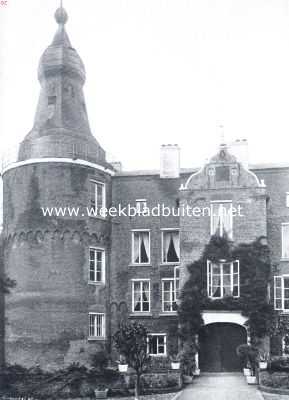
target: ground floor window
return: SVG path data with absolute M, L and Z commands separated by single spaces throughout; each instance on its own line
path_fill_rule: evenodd
M 105 336 L 105 314 L 101 313 L 89 313 L 89 337 L 92 338 L 104 338 Z
M 274 279 L 274 305 L 276 310 L 289 310 L 289 276 L 275 276 Z
M 283 335 L 282 342 L 282 354 L 283 356 L 287 356 L 288 358 L 289 354 L 289 336 L 288 334 L 284 336 Z
M 176 295 L 176 284 L 175 279 L 172 279 L 166 278 L 162 280 L 162 311 L 165 312 L 172 312 L 177 310 Z
M 229 262 L 213 263 L 208 260 L 207 267 L 207 286 L 208 296 L 212 298 L 222 298 L 227 296 L 240 297 L 239 267 L 239 261 Z
M 150 281 L 148 280 L 133 280 L 132 283 L 132 308 L 133 312 L 149 312 L 150 310 Z
M 166 346 L 167 347 L 166 343 L 167 341 L 166 334 L 149 334 L 147 339 L 148 345 L 148 353 L 152 356 L 166 356 L 167 352 Z

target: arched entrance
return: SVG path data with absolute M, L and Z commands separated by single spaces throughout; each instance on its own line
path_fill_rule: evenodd
M 199 334 L 199 343 L 200 347 L 199 356 L 199 364 L 202 372 L 226 372 L 241 371 L 241 364 L 236 352 L 237 346 L 244 343 L 247 343 L 247 333 L 245 328 L 240 325 L 232 323 L 221 323 L 217 322 L 206 325 L 202 328 Z

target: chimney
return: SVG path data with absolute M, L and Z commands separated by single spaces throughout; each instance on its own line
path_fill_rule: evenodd
M 247 169 L 248 169 L 249 163 L 249 154 L 248 143 L 247 139 L 238 139 L 228 145 L 228 149 L 230 153 L 236 157 L 238 162 L 239 162 Z
M 110 163 L 117 173 L 118 172 L 122 172 L 122 163 L 118 161 L 113 161 L 115 162 L 110 162 Z
M 178 145 L 176 144 L 168 144 L 166 145 L 162 145 L 160 151 L 160 177 L 163 178 L 178 178 L 180 174 L 180 149 Z

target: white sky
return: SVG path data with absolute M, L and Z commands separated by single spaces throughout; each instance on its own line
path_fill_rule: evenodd
M 67 30 L 72 43 L 84 61 L 88 73 L 85 88 L 86 99 L 92 131 L 106 151 L 115 155 L 127 169 L 159 168 L 159 146 L 164 143 L 179 143 L 181 150 L 182 167 L 190 167 L 199 163 L 214 151 L 219 139 L 216 127 L 222 123 L 225 127 L 225 136 L 228 141 L 246 137 L 249 141 L 251 162 L 268 162 L 289 161 L 287 145 L 289 134 L 289 23 L 288 0 L 63 0 L 69 15 Z M 37 66 L 41 54 L 50 43 L 57 28 L 53 15 L 60 1 L 54 0 L 8 0 L 8 5 L 0 7 L 0 114 L 1 150 L 21 141 L 31 128 L 38 99 L 39 85 L 37 78 Z

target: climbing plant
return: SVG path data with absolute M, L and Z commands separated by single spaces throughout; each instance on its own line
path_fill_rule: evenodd
M 220 237 L 215 235 L 211 237 L 210 242 L 206 245 L 200 258 L 188 266 L 189 278 L 184 285 L 180 297 L 180 302 L 178 311 L 180 324 L 180 335 L 183 340 L 191 340 L 192 335 L 197 334 L 203 325 L 202 314 L 203 310 L 240 310 L 242 314 L 248 319 L 247 323 L 251 338 L 256 340 L 270 333 L 273 328 L 275 317 L 275 313 L 273 307 L 268 301 L 268 285 L 270 278 L 270 259 L 269 248 L 265 242 L 265 238 L 261 237 L 251 243 L 245 243 L 237 245 L 226 237 Z M 209 261 L 216 264 L 224 261 L 228 262 L 239 261 L 240 268 L 239 272 L 240 276 L 240 297 L 227 296 L 219 299 L 213 299 L 208 296 L 207 289 L 207 262 Z

